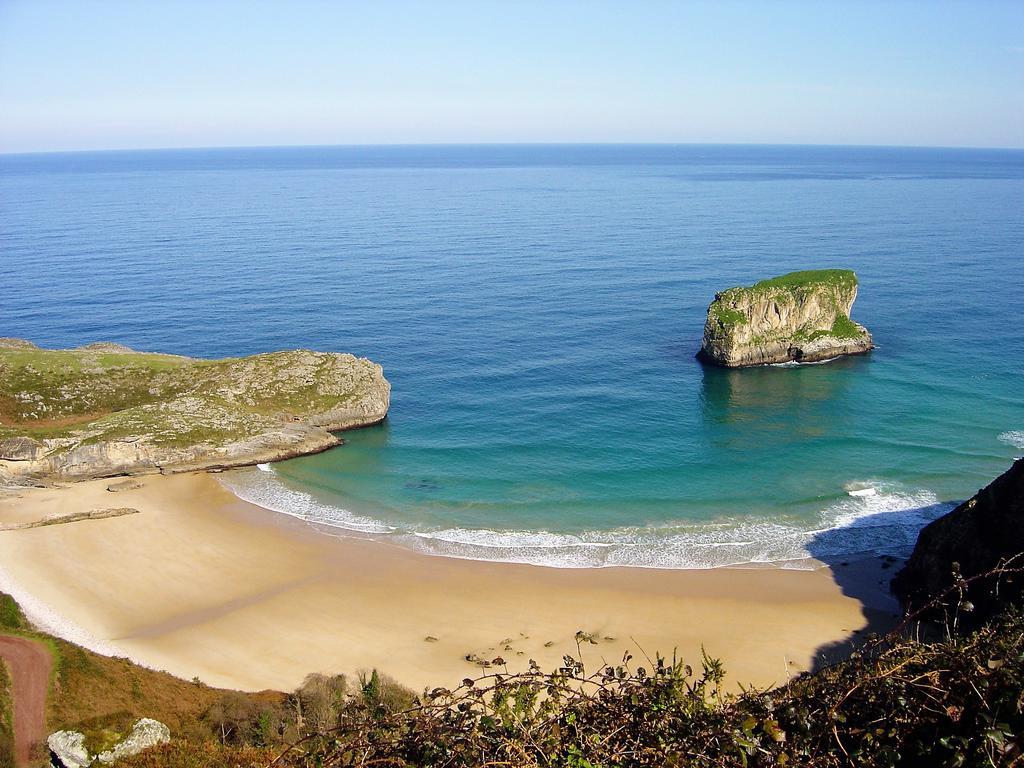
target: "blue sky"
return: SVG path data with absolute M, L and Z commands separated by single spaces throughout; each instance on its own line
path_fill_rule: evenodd
M 0 152 L 114 148 L 375 143 L 520 142 L 649 142 L 804 143 L 1024 147 L 1024 1 L 1004 2 L 654 2 L 340 2 L 247 2 L 0 0 Z

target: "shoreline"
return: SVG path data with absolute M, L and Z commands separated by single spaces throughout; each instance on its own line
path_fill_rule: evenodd
M 582 648 L 588 666 L 618 661 L 627 649 L 635 655 L 678 652 L 689 663 L 699 662 L 701 646 L 723 659 L 730 684 L 771 685 L 812 667 L 823 653 L 833 654 L 866 627 L 882 627 L 891 608 L 881 594 L 871 598 L 878 562 L 851 562 L 849 568 L 800 570 L 766 566 L 679 570 L 622 567 L 560 568 L 436 556 L 375 539 L 322 533 L 311 523 L 240 500 L 208 473 L 138 476 L 141 488 L 108 493 L 109 478 L 59 488 L 29 489 L 0 499 L 0 525 L 112 507 L 133 507 L 140 513 L 0 532 L 0 589 L 13 589 L 32 619 L 53 633 L 91 648 L 223 688 L 292 690 L 309 672 L 344 672 L 374 667 L 415 689 L 453 683 L 485 671 L 465 658 L 503 656 L 511 669 L 525 668 L 532 657 L 544 668 L 555 668 L 565 653 L 576 654 L 575 632 L 593 633 L 598 643 Z
M 858 558 L 906 559 L 921 528 L 956 503 L 940 501 L 928 489 L 903 487 L 897 482 L 873 479 L 844 483 L 842 493 L 818 499 L 817 520 L 777 520 L 728 515 L 713 519 L 654 523 L 605 529 L 573 530 L 489 528 L 486 520 L 462 527 L 458 522 L 432 528 L 389 519 L 362 501 L 346 497 L 333 490 L 321 491 L 314 481 L 311 488 L 266 464 L 218 474 L 219 482 L 242 501 L 303 521 L 328 535 L 367 539 L 394 544 L 418 553 L 447 558 L 569 569 L 640 568 L 659 570 L 699 570 L 721 568 L 772 568 L 815 569 Z

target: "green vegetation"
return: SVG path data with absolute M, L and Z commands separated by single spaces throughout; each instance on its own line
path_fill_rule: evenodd
M 839 339 L 860 339 L 864 334 L 862 328 L 852 321 L 843 312 L 838 312 L 831 328 L 814 330 L 810 332 L 798 331 L 788 336 L 794 341 L 810 342 L 827 336 Z M 757 340 L 763 342 L 769 339 L 762 338 Z
M 796 271 L 772 278 L 760 281 L 746 290 L 760 291 L 772 289 L 792 289 L 825 285 L 843 288 L 849 288 L 856 287 L 858 283 L 855 273 L 851 270 L 839 269 L 826 269 L 824 270 L 814 270 Z
M 28 431 L 38 428 L 57 427 L 57 432 L 68 425 L 60 422 L 80 423 L 91 420 L 100 414 L 124 410 L 187 389 L 189 377 L 181 371 L 194 361 L 170 356 L 142 354 L 99 354 L 87 351 L 0 349 L 0 421 L 9 426 Z
M 13 705 L 10 673 L 4 661 L 0 658 L 0 765 L 7 766 L 14 766 L 13 710 Z
M 721 663 L 705 655 L 698 673 L 678 660 L 629 658 L 588 674 L 579 658 L 568 657 L 554 673 L 494 674 L 465 682 L 455 690 L 438 689 L 425 693 L 413 707 L 396 711 L 375 707 L 357 690 L 340 699 L 332 728 L 309 728 L 289 749 L 256 747 L 263 737 L 241 727 L 232 734 L 250 733 L 251 743 L 230 750 L 178 740 L 121 763 L 124 768 L 203 766 L 201 756 L 217 752 L 221 764 L 251 767 L 268 765 L 273 754 L 278 765 L 296 768 L 381 765 L 408 768 L 474 768 L 481 766 L 577 768 L 802 766 L 807 768 L 1020 765 L 1024 722 L 1024 616 L 1012 610 L 995 623 L 965 637 L 952 636 L 940 642 L 890 638 L 869 643 L 848 660 L 770 691 L 748 690 L 735 697 L 723 692 Z M 241 738 L 230 734 L 223 742 L 228 746 Z M 241 723 L 255 722 L 250 714 Z
M 0 349 L 0 437 L 18 435 L 45 438 L 66 436 L 108 414 L 123 412 L 158 400 L 171 398 L 189 388 L 192 368 L 212 363 L 171 356 L 139 353 L 123 354 L 99 353 L 87 350 Z
M 837 338 L 846 339 L 853 339 L 860 338 L 864 332 L 862 328 L 852 321 L 849 317 L 842 313 L 838 313 L 831 330 L 831 335 Z
M 57 454 L 79 447 L 141 436 L 147 446 L 178 448 L 200 445 L 218 447 L 278 430 L 286 423 L 362 404 L 367 398 L 386 410 L 387 386 L 378 366 L 350 355 L 335 355 L 301 350 L 219 360 L 204 360 L 168 355 L 133 352 L 113 345 L 95 345 L 72 350 L 41 350 L 23 342 L 0 341 L 0 389 L 0 440 L 17 437 L 55 441 L 47 447 Z
M 51 730 L 63 729 L 79 731 L 86 736 L 86 745 L 93 755 L 119 742 L 140 717 L 151 717 L 168 725 L 175 739 L 166 758 L 154 763 L 151 753 L 138 756 L 139 765 L 221 766 L 265 766 L 291 743 L 309 735 L 325 734 L 335 727 L 344 710 L 358 708 L 377 717 L 390 717 L 415 705 L 416 694 L 375 669 L 359 673 L 355 686 L 343 675 L 310 674 L 292 694 L 273 691 L 250 693 L 212 688 L 196 680 L 190 682 L 134 664 L 127 659 L 106 657 L 31 628 L 13 597 L 0 592 L 0 630 L 47 643 L 54 655 L 54 677 L 47 705 L 47 722 Z M 9 683 L 0 664 L 0 765 L 12 764 L 4 761 L 5 735 L 10 737 Z
M 746 323 L 746 316 L 740 311 L 725 306 L 719 301 L 712 303 L 712 310 L 719 325 L 723 327 L 730 327 Z
M 825 288 L 846 293 L 856 288 L 859 282 L 853 270 L 827 269 L 798 271 L 760 281 L 750 286 L 738 286 L 725 290 L 720 294 L 721 300 L 731 304 L 740 300 L 765 294 L 782 292 L 797 293 Z
M 222 691 L 98 655 L 50 637 L 59 651 L 59 672 L 49 705 L 50 726 L 80 730 L 95 747 L 112 744 L 140 716 L 155 717 L 171 726 L 172 742 L 118 763 L 123 768 L 198 768 L 212 765 L 254 768 L 272 765 L 300 768 L 373 765 L 409 768 L 474 768 L 485 765 L 513 768 L 703 768 L 767 766 L 910 768 L 918 766 L 1020 766 L 1024 755 L 1024 612 L 1009 604 L 994 620 L 967 634 L 957 634 L 953 623 L 939 641 L 929 642 L 910 620 L 886 637 L 869 639 L 845 661 L 798 677 L 780 688 L 727 693 L 723 664 L 704 653 L 697 671 L 679 659 L 624 657 L 618 664 L 585 665 L 586 634 L 580 633 L 580 651 L 555 670 L 508 674 L 502 658 L 493 659 L 486 675 L 417 695 L 375 670 L 359 674 L 353 685 L 345 676 L 310 675 L 293 693 Z M 1022 570 L 1005 567 L 976 578 L 972 585 L 1001 595 L 999 580 L 1020 577 Z M 954 613 L 969 610 L 962 581 L 929 605 L 948 605 Z
M 17 602 L 10 596 L 0 592 L 0 631 L 14 632 L 24 630 L 28 628 L 28 624 Z

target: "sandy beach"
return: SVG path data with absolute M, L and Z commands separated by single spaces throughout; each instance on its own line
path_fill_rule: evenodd
M 47 517 L 114 508 L 136 508 L 140 513 L 0 532 L 0 589 L 14 593 L 37 623 L 76 642 L 212 685 L 245 689 L 292 689 L 310 672 L 345 672 L 374 667 L 415 688 L 453 684 L 480 671 L 465 655 L 502 656 L 512 669 L 524 668 L 532 657 L 547 669 L 556 666 L 564 653 L 576 653 L 575 632 L 590 632 L 599 642 L 583 646 L 583 659 L 589 666 L 620 659 L 624 651 L 673 654 L 699 666 L 701 646 L 724 660 L 731 682 L 766 686 L 812 666 L 820 648 L 849 639 L 867 623 L 865 606 L 838 585 L 830 569 L 731 568 L 700 571 L 629 569 L 557 569 L 432 557 L 380 542 L 324 535 L 301 521 L 240 501 L 209 474 L 141 477 L 142 488 L 112 493 L 107 479 L 51 489 L 28 489 L 0 499 L 0 526 L 34 522 Z

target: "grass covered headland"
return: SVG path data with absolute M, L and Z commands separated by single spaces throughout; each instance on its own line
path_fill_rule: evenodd
M 390 389 L 379 364 L 350 355 L 297 350 L 218 360 L 139 352 L 114 344 L 94 344 L 70 350 L 45 350 L 19 339 L 0 339 L 0 463 L 0 476 L 68 479 L 254 463 L 325 449 L 342 442 L 328 432 L 367 425 L 383 420 L 388 408 Z

